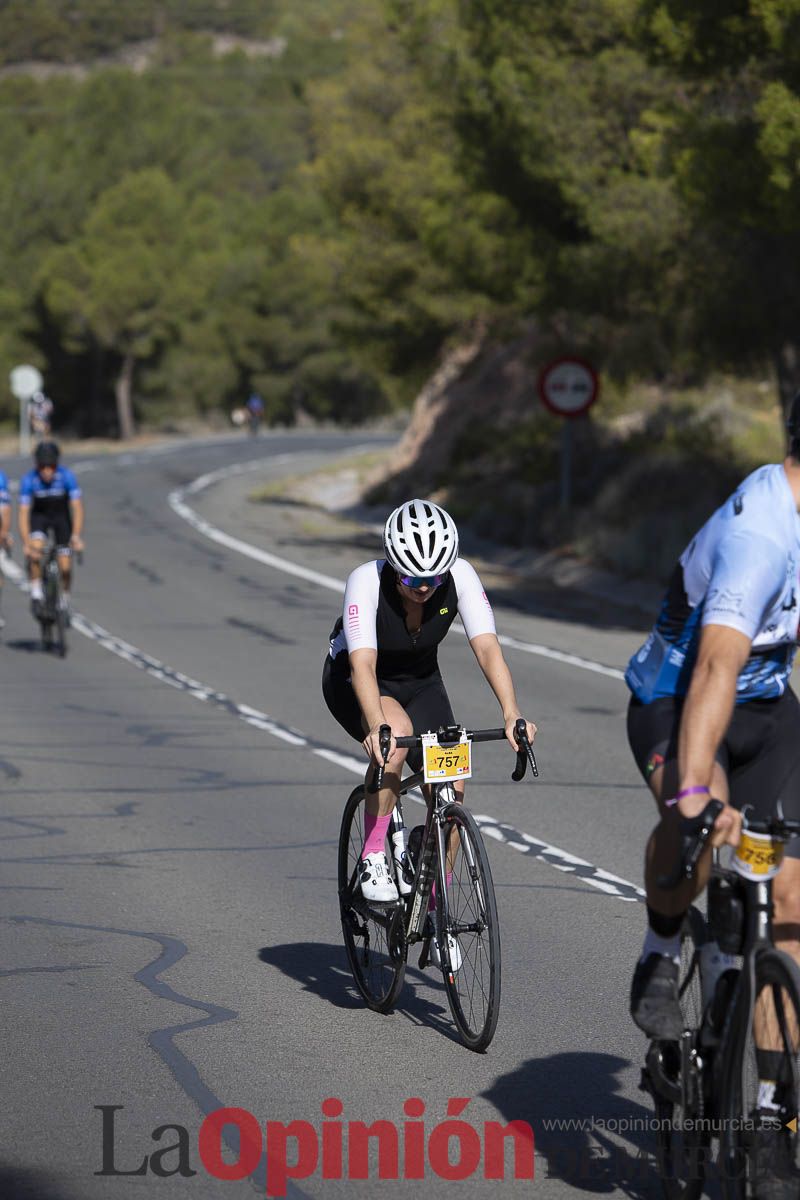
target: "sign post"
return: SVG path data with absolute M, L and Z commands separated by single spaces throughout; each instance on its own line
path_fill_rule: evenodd
M 540 373 L 538 383 L 539 395 L 544 405 L 554 414 L 564 418 L 561 435 L 560 482 L 560 503 L 562 510 L 569 511 L 571 498 L 572 458 L 572 420 L 585 414 L 597 398 L 599 389 L 598 377 L 593 367 L 580 358 L 565 357 L 549 362 Z
M 43 388 L 43 378 L 39 370 L 34 366 L 27 364 L 21 364 L 10 371 L 10 386 L 12 393 L 20 402 L 19 415 L 19 452 L 21 456 L 27 456 L 30 451 L 30 433 L 28 421 L 27 405 L 32 396 Z

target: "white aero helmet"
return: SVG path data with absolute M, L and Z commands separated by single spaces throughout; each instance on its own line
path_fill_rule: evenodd
M 383 536 L 386 559 L 398 573 L 416 576 L 432 576 L 450 571 L 458 556 L 459 543 L 456 525 L 447 512 L 433 502 L 414 498 L 401 505 L 390 514 L 386 522 Z

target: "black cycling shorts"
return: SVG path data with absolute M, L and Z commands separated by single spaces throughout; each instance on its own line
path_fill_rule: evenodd
M 46 537 L 49 531 L 52 530 L 59 553 L 70 553 L 70 548 L 69 544 L 72 533 L 72 523 L 70 517 L 67 513 L 60 512 L 45 514 L 32 512 L 30 516 L 30 535 L 35 534 Z
M 437 672 L 424 678 L 398 681 L 378 679 L 380 694 L 395 699 L 409 716 L 414 731 L 418 733 L 437 730 L 439 726 L 454 724 L 454 716 L 441 675 Z M 350 680 L 343 672 L 335 669 L 331 657 L 327 656 L 324 664 L 322 682 L 323 695 L 330 712 L 351 737 L 361 743 L 365 737 L 360 707 Z M 421 750 L 410 750 L 407 759 L 410 769 L 415 772 L 421 769 L 422 761 Z
M 780 801 L 785 817 L 800 820 L 800 704 L 793 691 L 789 689 L 777 699 L 750 701 L 736 706 L 728 729 L 716 755 L 728 778 L 731 804 L 739 810 L 749 809 L 757 819 L 768 819 Z M 678 697 L 659 698 L 645 705 L 633 697 L 628 708 L 628 739 L 637 764 L 646 782 L 654 768 L 677 758 L 677 740 L 683 699 Z M 794 838 L 787 845 L 787 854 L 800 859 L 800 838 Z

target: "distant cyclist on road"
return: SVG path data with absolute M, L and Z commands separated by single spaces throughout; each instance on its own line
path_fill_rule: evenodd
M 264 403 L 262 397 L 257 391 L 253 391 L 246 402 L 246 406 L 249 432 L 253 435 L 257 434 L 264 415 Z
M 11 501 L 7 478 L 4 473 L 0 471 L 0 551 L 7 551 L 11 549 L 13 539 L 11 535 Z M 0 594 L 1 596 L 4 577 L 0 570 Z M 0 630 L 5 626 L 5 619 L 0 614 Z
M 71 554 L 84 548 L 83 538 L 84 510 L 81 489 L 73 472 L 59 464 L 60 450 L 54 442 L 39 443 L 34 453 L 35 467 L 21 479 L 19 494 L 19 529 L 23 551 L 27 559 L 33 615 L 38 618 L 43 598 L 41 571 L 42 553 L 50 531 L 54 534 L 63 584 L 62 599 L 67 615 L 70 610 Z
M 779 802 L 786 818 L 800 819 L 800 703 L 789 686 L 800 616 L 800 392 L 794 401 L 789 421 L 790 450 L 783 463 L 763 466 L 751 473 L 699 531 L 679 558 L 653 631 L 628 665 L 626 679 L 632 694 L 628 715 L 628 735 L 634 757 L 657 802 L 661 820 L 650 839 L 646 856 L 648 930 L 631 990 L 631 1013 L 636 1024 L 652 1038 L 677 1039 L 682 1030 L 678 991 L 681 924 L 690 903 L 707 882 L 711 852 L 706 851 L 695 880 L 672 891 L 659 890 L 656 880 L 672 872 L 679 850 L 679 820 L 702 814 L 712 796 L 726 804 L 715 823 L 712 845 L 738 842 L 744 807 L 761 819 L 771 816 Z M 783 867 L 774 881 L 775 943 L 800 961 L 800 838 L 789 842 Z M 780 1063 L 772 1062 L 769 1051 L 759 1051 L 760 1109 L 774 1118 L 784 1102 Z M 786 1175 L 786 1188 L 776 1185 L 765 1196 L 797 1199 L 797 1180 Z M 781 1142 L 760 1149 L 765 1158 L 786 1156 Z
M 461 619 L 476 658 L 501 707 L 507 740 L 517 750 L 513 729 L 520 712 L 512 679 L 497 638 L 491 607 L 474 567 L 459 557 L 458 531 L 450 515 L 431 501 L 413 499 L 392 511 L 383 529 L 384 557 L 356 567 L 347 580 L 343 612 L 332 632 L 323 674 L 323 694 L 332 715 L 362 745 L 373 765 L 381 762 L 379 727 L 389 725 L 393 735 L 382 791 L 366 799 L 365 836 L 360 867 L 362 894 L 376 901 L 395 901 L 399 894 L 383 846 L 398 794 L 406 750 L 397 748 L 394 738 L 455 723 L 437 660 L 438 647 L 457 615 Z M 532 742 L 537 727 L 527 722 L 528 736 Z M 455 784 L 459 800 L 463 799 L 463 781 Z M 439 948 L 433 945 L 433 956 L 436 963 Z
M 52 400 L 41 391 L 36 391 L 28 402 L 28 419 L 30 432 L 34 437 L 45 438 L 50 434 L 54 406 Z

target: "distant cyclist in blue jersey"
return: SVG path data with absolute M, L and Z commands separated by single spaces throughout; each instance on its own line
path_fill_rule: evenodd
M 7 478 L 4 473 L 0 471 L 0 550 L 10 550 L 12 544 L 11 527 L 11 502 Z M 3 577 L 2 571 L 0 571 L 0 592 L 2 591 Z M 0 628 L 4 627 L 5 621 L 0 614 Z
M 71 577 L 71 553 L 85 548 L 82 538 L 84 511 L 81 489 L 73 472 L 59 464 L 60 450 L 54 442 L 40 442 L 34 453 L 35 467 L 22 478 L 19 490 L 19 531 L 28 566 L 33 615 L 39 617 L 43 595 L 41 572 L 41 560 L 44 547 L 51 529 L 55 539 L 63 584 L 62 603 L 69 614 Z
M 245 406 L 247 411 L 249 432 L 253 435 L 258 434 L 259 427 L 264 415 L 264 403 L 262 398 L 257 391 L 253 391 L 248 398 Z
M 627 666 L 626 680 L 632 693 L 628 714 L 628 737 L 636 762 L 658 805 L 661 819 L 649 841 L 646 857 L 648 930 L 631 989 L 632 1019 L 652 1038 L 675 1039 L 682 1031 L 678 992 L 681 926 L 687 907 L 707 882 L 711 854 L 706 850 L 697 879 L 669 892 L 658 888 L 656 879 L 670 874 L 678 855 L 678 818 L 698 816 L 713 797 L 726 804 L 716 822 L 711 844 L 738 843 L 745 806 L 755 817 L 769 817 L 779 802 L 786 817 L 800 819 L 800 703 L 789 685 L 800 618 L 800 392 L 794 401 L 788 423 L 790 448 L 784 463 L 763 466 L 750 474 L 693 538 L 678 561 L 652 633 Z M 800 960 L 800 838 L 789 842 L 783 868 L 774 880 L 775 944 Z M 775 1117 L 783 1104 L 779 1073 L 768 1052 L 759 1066 L 760 1088 L 759 1108 Z M 798 1179 L 772 1180 L 764 1196 L 798 1199 Z M 764 1153 L 781 1158 L 785 1147 L 765 1146 Z

